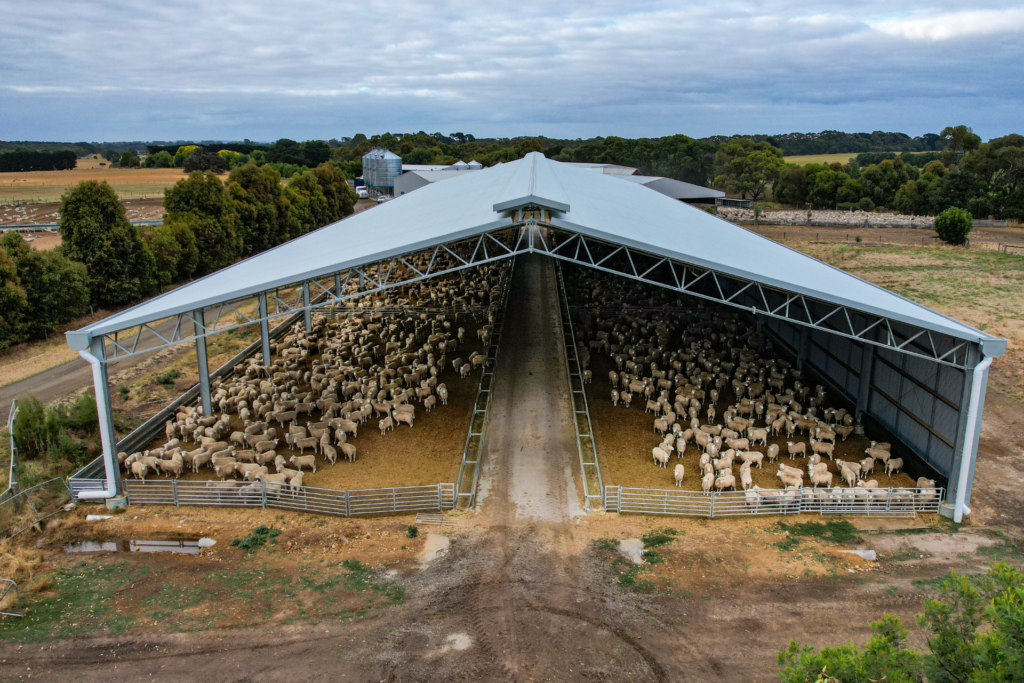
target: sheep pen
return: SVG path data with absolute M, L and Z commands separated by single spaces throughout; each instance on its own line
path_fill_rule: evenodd
M 456 480 L 489 340 L 489 331 L 508 269 L 505 263 L 467 269 L 458 273 L 359 297 L 343 310 L 315 312 L 311 332 L 297 322 L 283 339 L 271 344 L 272 362 L 264 366 L 260 353 L 237 367 L 233 376 L 212 384 L 214 415 L 204 416 L 194 407 L 181 408 L 163 432 L 138 453 L 119 455 L 128 477 L 136 478 L 147 461 L 146 478 L 178 477 L 187 481 L 228 480 L 242 486 L 260 478 L 326 489 L 349 490 L 429 485 Z M 312 454 L 314 461 L 297 460 Z M 407 309 L 425 307 L 426 313 Z
M 761 455 L 763 466 L 749 466 L 748 488 L 785 489 L 778 475 L 779 463 L 803 471 L 804 487 L 812 487 L 808 469 L 813 453 L 812 437 L 818 433 L 820 460 L 832 476 L 831 488 L 845 486 L 839 462 L 862 463 L 872 443 L 869 437 L 853 433 L 852 418 L 845 410 L 828 408 L 827 391 L 801 382 L 801 372 L 774 354 L 770 341 L 725 308 L 677 299 L 666 291 L 613 276 L 568 268 L 564 269 L 581 361 L 586 357 L 592 379 L 585 388 L 604 484 L 650 489 L 677 489 L 675 466 L 681 464 L 685 470 L 677 490 L 702 492 L 702 447 L 695 442 L 694 426 L 728 430 L 732 419 L 737 446 L 732 467 L 723 462 L 721 472 L 735 474 L 735 489 L 741 490 L 741 452 Z M 863 480 L 878 488 L 915 487 L 914 479 L 900 471 L 888 476 L 880 459 Z M 654 459 L 654 449 L 665 441 L 658 427 L 676 435 L 663 467 Z M 788 442 L 805 452 L 790 456 Z M 678 453 L 679 436 L 687 440 L 683 454 Z M 756 442 L 749 438 L 756 430 L 765 430 Z M 770 463 L 767 453 L 777 448 L 778 456 Z M 725 442 L 711 453 L 730 451 Z M 746 373 L 745 381 L 735 380 L 737 372 Z M 780 418 L 784 418 L 775 431 L 770 427 Z

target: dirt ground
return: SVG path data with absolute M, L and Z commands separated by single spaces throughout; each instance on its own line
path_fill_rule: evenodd
M 84 682 L 341 680 L 346 681 L 771 681 L 777 652 L 793 638 L 815 647 L 868 640 L 868 623 L 889 612 L 904 619 L 911 646 L 923 647 L 924 635 L 912 619 L 949 569 L 975 574 L 996 558 L 1023 563 L 1024 421 L 1021 405 L 990 388 L 969 525 L 957 526 L 933 516 L 899 520 L 858 519 L 809 537 L 807 522 L 838 521 L 814 516 L 736 520 L 693 520 L 605 514 L 574 516 L 579 487 L 574 447 L 551 451 L 544 476 L 524 476 L 538 461 L 533 439 L 570 427 L 566 401 L 534 395 L 529 373 L 563 372 L 541 358 L 547 345 L 559 343 L 543 317 L 521 313 L 526 278 L 515 278 L 496 384 L 515 398 L 501 407 L 496 393 L 478 510 L 454 518 L 454 526 L 420 528 L 416 540 L 404 534 L 413 516 L 349 520 L 267 511 L 134 507 L 108 521 L 84 522 L 83 515 L 103 508 L 86 505 L 1 549 L 23 561 L 25 620 L 0 620 L 0 679 Z M 197 556 L 124 554 L 68 555 L 59 550 L 68 541 L 167 537 L 171 534 L 212 537 L 218 544 Z M 262 522 L 284 531 L 274 544 L 249 555 L 229 543 Z M 642 565 L 631 565 L 614 551 L 620 540 L 645 538 L 649 548 L 661 543 Z M 417 559 L 428 531 L 448 538 L 448 550 L 426 565 Z M 842 550 L 876 548 L 880 561 L 867 562 Z M 520 508 L 543 500 L 543 518 Z M 529 343 L 533 351 L 511 354 Z

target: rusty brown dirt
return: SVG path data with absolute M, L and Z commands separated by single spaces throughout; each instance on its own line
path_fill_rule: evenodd
M 919 543 L 922 560 L 899 560 L 900 543 L 890 538 L 897 524 L 863 525 L 862 540 L 842 545 L 811 539 L 795 541 L 776 519 L 708 520 L 667 519 L 609 514 L 575 516 L 577 467 L 564 388 L 564 371 L 557 343 L 557 305 L 550 263 L 521 258 L 516 267 L 497 373 L 496 393 L 478 510 L 459 517 L 457 526 L 429 528 L 450 538 L 448 550 L 422 568 L 416 560 L 426 534 L 410 540 L 403 533 L 413 517 L 342 520 L 276 512 L 161 508 L 132 509 L 105 523 L 86 523 L 81 509 L 43 534 L 48 563 L 70 562 L 53 547 L 72 538 L 127 537 L 177 530 L 218 539 L 209 556 L 144 558 L 160 570 L 147 581 L 210 581 L 212 567 L 231 572 L 258 562 L 265 575 L 327 577 L 329 564 L 355 559 L 372 566 L 377 579 L 394 581 L 404 589 L 405 600 L 374 606 L 345 618 L 327 612 L 296 618 L 295 603 L 312 599 L 304 590 L 223 617 L 209 628 L 187 632 L 144 622 L 119 635 L 109 635 L 101 618 L 93 630 L 77 637 L 24 641 L 6 623 L 0 631 L 0 679 L 91 682 L 180 681 L 761 681 L 774 679 L 775 654 L 793 638 L 816 647 L 868 639 L 868 622 L 887 612 L 903 617 L 913 646 L 923 646 L 923 636 L 912 620 L 928 593 L 913 580 L 940 576 L 952 567 L 974 572 L 987 560 L 980 554 L 959 551 L 992 542 L 982 524 L 1018 539 L 1024 491 L 1020 485 L 1024 439 L 1020 405 L 990 390 L 974 497 L 972 526 L 954 529 L 932 516 L 908 524 L 934 527 Z M 606 548 L 666 527 L 675 530 L 675 540 L 657 549 L 662 562 L 640 566 L 637 588 L 623 585 L 627 571 Z M 284 528 L 276 553 L 249 558 L 225 541 L 261 521 Z M 839 550 L 877 546 L 887 549 L 880 562 L 867 562 Z M 118 603 L 125 609 L 141 609 L 128 585 Z M 532 447 L 528 435 L 552 434 L 553 442 Z M 212 598 L 233 606 L 238 597 L 226 592 Z M 351 605 L 352 595 L 338 592 L 338 605 Z M 92 565 L 111 560 L 74 558 Z M 531 503 L 549 500 L 537 514 Z M 34 595 L 26 601 L 31 619 Z

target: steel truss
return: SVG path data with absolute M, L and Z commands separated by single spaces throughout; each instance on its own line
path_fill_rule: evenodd
M 291 287 L 269 290 L 207 308 L 203 317 L 190 312 L 165 319 L 171 331 L 157 332 L 152 321 L 132 329 L 125 339 L 124 331 L 103 335 L 108 349 L 106 362 L 301 313 L 328 308 L 360 312 L 360 307 L 348 307 L 346 303 L 363 296 L 413 284 L 526 253 L 534 252 L 741 310 L 754 315 L 765 316 L 959 368 L 969 367 L 971 342 L 867 312 L 777 288 L 700 265 L 660 255 L 550 225 L 545 214 L 516 213 L 517 223 L 481 234 L 398 255 L 294 283 Z M 251 314 L 244 310 L 265 297 L 266 317 L 260 317 L 258 305 Z M 141 350 L 138 343 L 150 334 L 157 343 Z

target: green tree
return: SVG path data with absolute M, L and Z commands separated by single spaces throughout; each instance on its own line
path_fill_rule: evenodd
M 321 140 L 312 140 L 303 143 L 302 148 L 303 157 L 307 166 L 312 167 L 316 167 L 328 161 L 331 155 L 331 149 L 327 143 Z
M 874 164 L 863 170 L 859 180 L 863 187 L 865 195 L 872 199 L 875 205 L 889 207 L 893 205 L 897 191 L 910 179 L 903 161 L 899 159 L 882 161 L 878 164 Z
M 927 652 L 918 653 L 905 648 L 906 631 L 898 617 L 887 615 L 871 625 L 874 635 L 862 649 L 851 644 L 815 651 L 794 641 L 778 655 L 780 682 L 794 683 L 818 680 L 825 676 L 847 683 L 864 681 L 951 683 L 1018 683 L 1024 679 L 1024 580 L 1019 570 L 1003 563 L 994 563 L 986 576 L 970 579 L 952 572 L 941 584 L 939 597 L 925 601 L 924 612 L 916 616 L 917 624 L 930 633 Z
M 241 256 L 246 257 L 259 253 L 299 235 L 301 231 L 301 225 L 292 214 L 290 202 L 285 196 L 280 183 L 281 175 L 269 166 L 259 167 L 247 165 L 233 170 L 230 175 L 227 190 L 229 205 L 238 218 L 237 223 L 241 248 Z
M 187 277 L 193 273 L 204 274 L 233 263 L 240 254 L 240 244 L 237 232 L 238 222 L 222 182 L 215 174 L 195 172 L 165 190 L 164 206 L 167 213 L 165 221 L 183 251 L 179 265 L 179 278 Z
M 941 239 L 949 244 L 960 245 L 965 244 L 972 227 L 972 217 L 965 209 L 950 207 L 935 217 L 935 229 Z
M 415 148 L 410 152 L 403 156 L 403 163 L 412 164 L 428 165 L 433 163 L 434 155 L 427 148 Z
M 90 298 L 87 273 L 84 265 L 65 258 L 59 249 L 44 251 L 36 251 L 16 233 L 8 232 L 0 241 L 0 245 L 15 262 L 19 281 L 26 294 L 24 334 L 27 338 L 44 338 L 53 332 L 59 325 L 70 321 L 84 314 L 88 309 Z
M 212 152 L 203 148 L 195 148 L 183 162 L 182 167 L 186 173 L 191 173 L 197 171 L 211 171 L 215 173 L 220 173 L 226 171 L 229 165 L 227 160 L 217 153 Z
M 976 177 L 972 174 L 951 170 L 931 185 L 929 196 L 931 210 L 937 214 L 951 207 L 966 208 L 970 200 L 980 194 L 980 187 Z
M 836 207 L 838 193 L 849 178 L 844 172 L 838 172 L 830 168 L 816 173 L 813 178 L 808 195 L 808 199 L 815 207 L 831 209 Z
M 188 159 L 192 152 L 199 147 L 196 145 L 185 145 L 179 147 L 173 158 L 173 167 L 182 168 L 186 159 Z
M 174 231 L 166 224 L 144 228 L 140 231 L 140 235 L 154 256 L 154 270 L 156 278 L 161 287 L 171 284 L 177 278 L 179 262 L 182 254 L 182 249 L 175 237 Z
M 169 168 L 173 166 L 174 159 L 170 153 L 164 149 L 154 154 L 148 154 L 144 159 L 142 163 L 143 167 L 150 168 Z
M 121 156 L 119 162 L 120 167 L 125 168 L 137 168 L 141 166 L 141 159 L 132 150 L 127 150 Z
M 85 181 L 65 192 L 61 199 L 60 214 L 60 231 L 63 252 L 68 258 L 84 264 L 87 270 L 92 302 L 102 307 L 123 305 L 147 295 L 155 289 L 156 283 L 153 273 L 153 256 L 141 239 L 136 228 L 129 222 L 124 208 L 112 187 L 105 182 Z
M 726 188 L 727 191 L 739 194 L 744 198 L 748 195 L 755 201 L 762 197 L 778 178 L 781 171 L 785 164 L 782 157 L 782 151 L 766 142 L 755 142 L 748 138 L 731 140 L 721 145 L 716 153 L 715 162 L 716 173 L 715 184 Z
M 975 134 L 971 128 L 964 125 L 959 125 L 955 126 L 948 126 L 941 131 L 940 135 L 945 145 L 946 149 L 952 156 L 954 163 L 967 152 L 978 148 L 981 142 L 981 138 Z
M 908 180 L 897 192 L 893 204 L 893 208 L 899 213 L 909 215 L 917 215 L 921 213 L 923 204 L 922 199 L 918 191 L 918 182 L 913 180 Z
M 27 298 L 26 293 L 20 282 L 15 261 L 4 249 L 0 249 L 0 350 L 21 341 L 23 333 L 23 319 Z
M 306 158 L 303 152 L 302 146 L 296 141 L 288 139 L 280 139 L 271 146 L 266 152 L 266 161 L 269 163 L 278 163 L 300 165 L 306 165 Z

